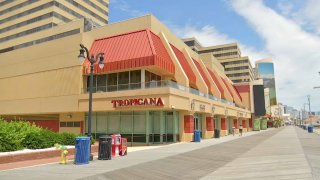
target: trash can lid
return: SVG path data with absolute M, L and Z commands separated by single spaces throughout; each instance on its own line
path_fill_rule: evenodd
M 99 136 L 99 139 L 103 140 L 106 139 L 112 139 L 112 137 L 108 135 L 101 135 L 103 136 Z
M 79 136 L 81 137 L 76 137 L 76 140 L 86 140 L 91 139 L 89 137 L 85 136 Z

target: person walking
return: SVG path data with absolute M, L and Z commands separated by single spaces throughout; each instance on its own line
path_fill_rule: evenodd
M 243 129 L 241 124 L 239 127 L 239 136 L 242 136 L 242 133 Z
M 235 134 L 235 127 L 233 125 L 232 130 L 233 137 Z

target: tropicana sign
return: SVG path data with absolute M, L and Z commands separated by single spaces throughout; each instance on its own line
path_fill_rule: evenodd
M 164 106 L 163 100 L 159 97 L 160 98 L 135 98 L 131 99 L 117 100 L 112 100 L 111 103 L 113 103 L 113 107 L 115 108 L 120 107 L 140 106 Z

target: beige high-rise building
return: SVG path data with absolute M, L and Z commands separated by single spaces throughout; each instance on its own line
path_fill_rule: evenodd
M 227 76 L 231 80 L 235 83 L 244 82 L 251 82 L 254 78 L 254 76 L 251 63 L 250 62 L 249 57 L 247 56 L 242 57 L 240 49 L 237 43 L 226 44 L 214 46 L 204 47 L 194 38 L 189 38 L 187 39 L 183 39 L 184 42 L 195 51 L 200 54 L 200 55 L 209 57 L 211 56 L 218 60 L 224 68 L 224 72 Z
M 43 42 L 67 36 L 71 34 L 75 34 L 80 32 L 80 27 L 75 29 L 73 25 L 68 28 L 64 28 L 59 31 L 52 31 L 52 28 L 81 18 L 85 18 L 84 28 L 83 26 L 84 31 L 90 30 L 94 27 L 102 26 L 108 24 L 109 0 L 40 0 L 0 0 L 0 53 L 11 51 Z M 58 34 L 52 34 L 52 32 L 56 32 Z

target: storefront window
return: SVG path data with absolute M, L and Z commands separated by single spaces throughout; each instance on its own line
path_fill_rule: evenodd
M 96 132 L 98 133 L 105 134 L 107 133 L 106 129 L 107 131 L 107 113 L 103 112 L 99 113 L 97 113 L 97 123 L 96 121 L 97 126 L 97 130 Z
M 108 113 L 108 118 L 107 116 L 108 121 L 107 128 L 107 133 L 110 134 L 116 134 L 120 133 L 120 116 L 119 112 L 112 112 Z
M 126 72 L 122 72 L 118 73 L 118 90 L 125 90 L 129 89 L 129 73 L 128 71 Z
M 121 113 L 120 119 L 121 117 L 121 126 L 120 133 L 123 134 L 130 134 L 130 136 L 133 132 L 133 116 L 132 111 L 128 111 L 130 112 L 121 112 L 120 115 Z
M 161 83 L 160 84 L 161 78 L 162 77 L 148 71 L 146 71 L 145 74 L 145 78 L 146 86 L 145 86 L 146 88 L 151 87 L 156 87 L 160 85 Z
M 106 92 L 106 90 L 107 76 L 105 75 L 98 75 L 96 80 L 97 82 L 97 92 Z
M 108 74 L 107 77 L 107 90 L 108 92 L 113 91 L 117 91 L 117 79 L 118 81 L 117 77 L 117 73 L 111 73 L 113 74 Z
M 178 112 L 154 111 L 149 111 L 149 120 L 147 117 L 146 111 L 125 111 L 123 112 L 97 112 L 93 113 L 92 124 L 92 129 L 91 131 L 94 138 L 99 138 L 99 136 L 107 134 L 121 134 L 121 136 L 127 138 L 131 145 L 139 144 L 144 143 L 157 143 L 174 142 L 178 141 L 179 135 L 179 116 Z M 88 132 L 87 126 L 88 120 L 88 113 L 85 116 L 86 121 L 85 128 L 85 132 Z M 148 135 L 147 132 L 147 123 L 148 125 Z
M 97 76 L 95 75 L 93 75 L 93 87 L 92 91 L 94 94 L 97 90 L 96 85 L 97 87 Z M 90 76 L 87 76 L 87 90 L 89 93 L 90 81 Z
M 149 71 L 145 71 L 145 82 L 150 82 L 151 80 L 151 73 Z
M 130 89 L 140 89 L 141 87 L 141 70 L 137 70 L 133 71 L 130 71 Z
M 133 137 L 133 142 L 141 142 L 145 143 L 146 141 L 146 112 L 144 111 L 135 111 L 134 113 L 133 120 L 134 124 L 133 125 L 134 136 Z

